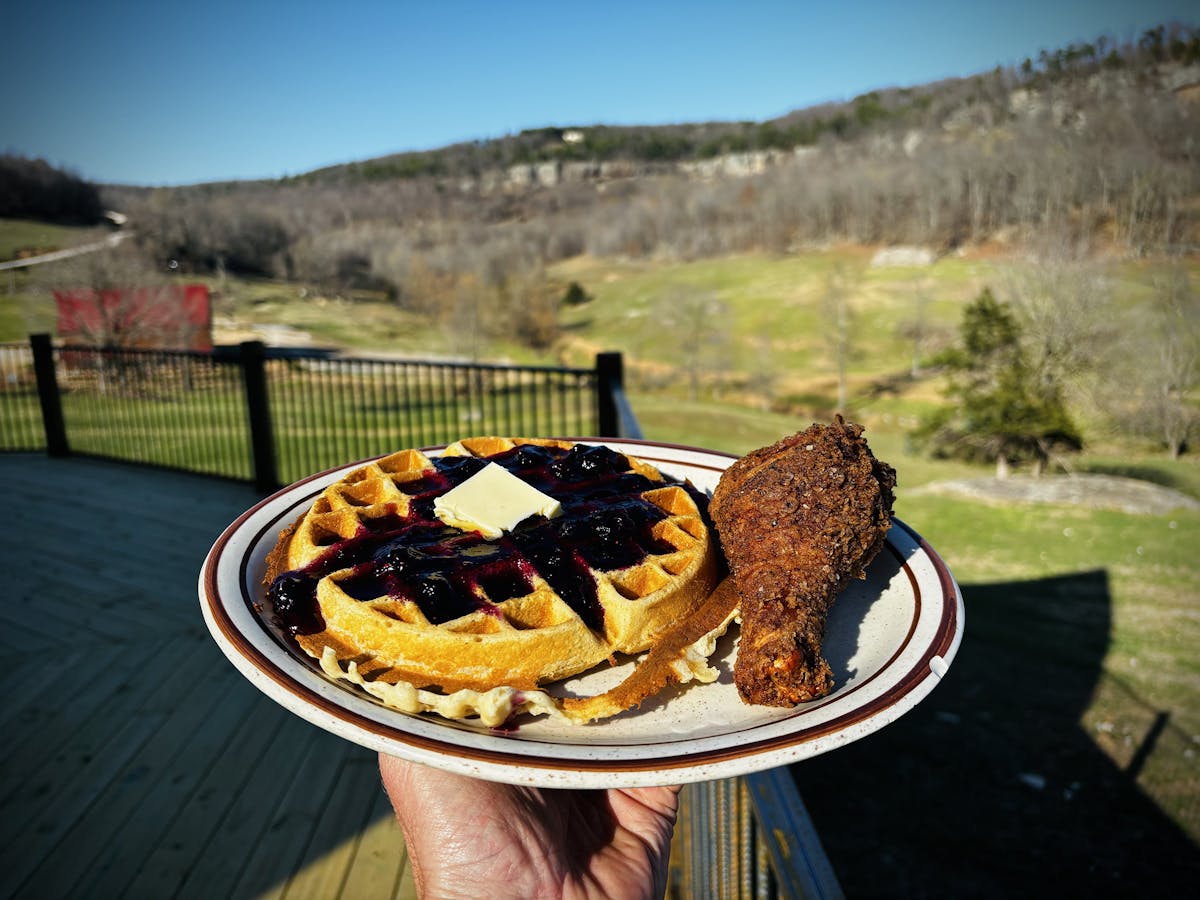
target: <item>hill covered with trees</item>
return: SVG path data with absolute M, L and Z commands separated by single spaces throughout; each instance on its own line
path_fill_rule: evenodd
M 10 155 L 0 155 L 0 218 L 21 218 L 66 225 L 91 225 L 102 221 L 104 211 L 98 187 L 74 174 L 52 166 L 43 160 Z
M 1143 255 L 1198 245 L 1197 196 L 1200 191 L 1200 31 L 1177 25 L 1148 31 L 1134 44 L 1103 39 L 1040 53 L 1020 65 L 935 84 L 875 91 L 842 103 L 801 110 L 771 121 L 636 127 L 585 126 L 548 128 L 421 153 L 400 154 L 272 181 L 217 183 L 174 188 L 103 187 L 105 204 L 128 214 L 148 254 L 194 272 L 230 271 L 306 281 L 329 289 L 376 288 L 418 308 L 452 289 L 495 290 L 536 279 L 543 265 L 579 254 L 692 258 L 747 251 L 779 252 L 805 243 L 841 240 L 869 244 L 918 244 L 941 251 L 996 238 L 1017 246 L 1048 243 Z

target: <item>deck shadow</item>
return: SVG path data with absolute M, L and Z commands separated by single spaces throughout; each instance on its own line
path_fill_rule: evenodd
M 403 843 L 380 785 L 374 754 L 318 729 L 269 700 L 223 657 L 202 621 L 195 585 L 206 552 L 223 528 L 259 498 L 248 485 L 74 457 L 59 461 L 36 455 L 0 457 L 0 487 L 18 516 L 0 550 L 6 588 L 0 608 L 0 644 L 6 652 L 0 787 L 4 816 L 0 897 L 259 897 L 287 888 L 296 896 L 409 897 Z
M 1137 784 L 1138 766 L 1117 767 L 1079 723 L 1102 679 L 1102 663 L 1111 638 L 1112 612 L 1107 572 L 1096 570 L 1031 581 L 963 585 L 967 622 L 964 639 L 950 672 L 930 697 L 902 719 L 866 739 L 791 767 L 847 896 L 1175 896 L 1200 880 L 1200 850 Z M 1154 716 L 1134 761 L 1146 758 L 1168 722 Z

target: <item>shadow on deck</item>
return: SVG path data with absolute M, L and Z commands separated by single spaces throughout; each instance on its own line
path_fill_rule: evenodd
M 953 668 L 929 700 L 878 734 L 792 768 L 848 897 L 1175 897 L 1188 894 L 1200 878 L 1200 848 L 1146 791 L 1139 779 L 1149 757 L 1174 774 L 1179 797 L 1195 796 L 1194 738 L 1170 723 L 1169 716 L 1129 692 L 1123 710 L 1143 727 L 1137 747 L 1122 766 L 1103 751 L 1084 723 L 1085 713 L 1099 691 L 1128 690 L 1103 670 L 1114 629 L 1108 572 L 1095 569 L 1035 580 L 963 585 L 968 626 Z
M 236 672 L 209 637 L 200 614 L 195 585 L 205 553 L 224 527 L 258 499 L 248 486 L 110 463 L 19 455 L 0 457 L 0 488 L 7 499 L 8 529 L 0 548 L 5 589 L 0 611 L 0 640 L 8 663 L 3 674 L 2 751 L 3 841 L 0 845 L 0 897 L 414 897 L 401 837 L 381 788 L 374 754 L 312 727 L 266 698 Z

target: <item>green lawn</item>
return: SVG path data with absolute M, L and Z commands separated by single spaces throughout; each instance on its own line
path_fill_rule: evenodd
M 590 344 L 623 351 L 635 367 L 640 359 L 678 367 L 689 366 L 689 353 L 694 353 L 706 369 L 753 373 L 770 372 L 783 392 L 815 380 L 829 380 L 833 371 L 825 297 L 840 277 L 853 316 L 852 373 L 858 380 L 907 371 L 911 364 L 914 347 L 905 330 L 921 316 L 929 325 L 929 335 L 955 327 L 961 310 L 997 274 L 992 264 L 947 258 L 928 268 L 869 268 L 869 256 L 857 251 L 841 249 L 779 257 L 744 256 L 677 264 L 613 264 L 607 261 L 576 260 L 552 270 L 558 279 L 579 281 L 594 300 L 566 312 L 563 320 L 572 334 L 585 335 Z M 724 306 L 725 316 L 703 335 L 700 351 L 690 351 L 678 328 L 674 337 L 651 324 L 694 296 L 707 296 Z M 719 323 L 729 325 L 726 341 L 714 332 Z
M 62 249 L 92 240 L 105 233 L 104 229 L 64 226 L 26 220 L 0 218 L 0 261 L 15 259 L 20 249 L 36 249 L 42 251 L 50 251 Z

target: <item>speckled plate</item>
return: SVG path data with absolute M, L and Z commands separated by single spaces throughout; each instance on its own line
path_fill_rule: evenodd
M 324 488 L 363 463 L 359 462 L 307 478 L 260 502 L 230 525 L 211 549 L 199 579 L 200 603 L 212 636 L 233 664 L 260 690 L 307 721 L 369 748 L 458 773 L 497 781 L 551 787 L 604 787 L 673 784 L 734 776 L 802 760 L 875 732 L 911 709 L 933 689 L 946 672 L 959 646 L 965 619 L 961 594 L 948 568 L 921 537 L 898 520 L 864 581 L 855 582 L 838 600 L 828 622 L 825 650 L 839 687 L 824 699 L 789 710 L 743 705 L 732 682 L 737 626 L 722 640 L 712 661 L 722 673 L 714 683 L 675 688 L 616 718 L 583 727 L 530 717 L 505 731 L 391 710 L 348 683 L 329 679 L 260 612 L 265 559 L 280 530 L 300 515 Z M 709 492 L 733 457 L 704 450 L 642 441 L 604 441 L 616 450 L 636 456 Z M 621 680 L 633 665 L 593 671 L 564 683 L 560 689 L 576 694 L 599 693 Z

